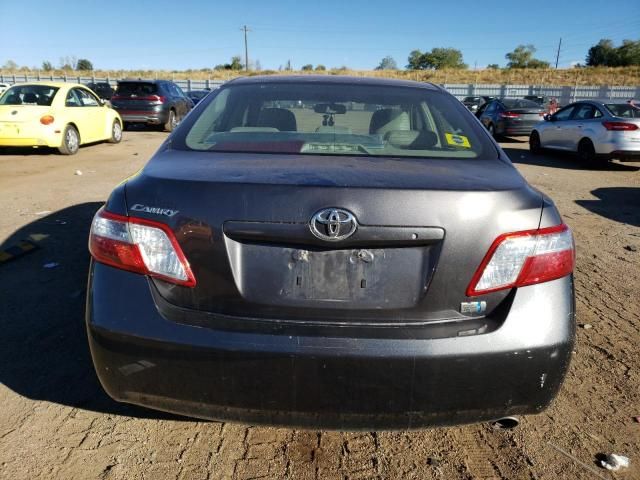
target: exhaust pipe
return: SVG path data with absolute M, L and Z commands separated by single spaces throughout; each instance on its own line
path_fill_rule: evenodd
M 519 425 L 520 421 L 517 417 L 511 417 L 505 417 L 495 420 L 491 423 L 491 427 L 495 430 L 510 430 L 515 428 Z

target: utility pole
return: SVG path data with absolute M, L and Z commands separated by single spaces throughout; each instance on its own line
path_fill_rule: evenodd
M 555 65 L 555 69 L 559 68 L 558 67 L 559 58 L 560 54 L 562 38 L 560 38 L 559 41 L 557 52 L 556 60 Z
M 250 30 L 245 24 L 241 29 L 244 33 L 245 54 L 245 71 L 248 71 L 249 69 L 248 49 L 247 38 L 247 33 L 252 30 Z

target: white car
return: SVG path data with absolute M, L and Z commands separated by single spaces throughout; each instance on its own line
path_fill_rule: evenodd
M 594 101 L 579 101 L 565 107 L 536 125 L 530 135 L 530 151 L 537 154 L 543 149 L 549 149 L 576 152 L 581 160 L 593 162 L 597 160 L 608 161 L 614 158 L 624 161 L 640 161 L 640 108 L 628 103 L 605 103 Z

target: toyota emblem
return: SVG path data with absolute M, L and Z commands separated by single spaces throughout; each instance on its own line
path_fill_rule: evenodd
M 322 240 L 329 241 L 338 241 L 346 239 L 355 233 L 358 225 L 355 216 L 351 213 L 343 209 L 337 208 L 328 208 L 320 211 L 313 215 L 310 222 L 310 229 L 314 236 Z

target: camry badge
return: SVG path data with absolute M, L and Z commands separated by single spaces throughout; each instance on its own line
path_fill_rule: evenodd
M 167 217 L 172 217 L 176 215 L 180 211 L 169 209 L 156 207 L 152 207 L 140 204 L 134 204 L 131 208 L 132 211 L 135 211 L 155 214 L 169 216 Z
M 340 241 L 349 237 L 355 233 L 358 225 L 355 216 L 347 210 L 336 208 L 328 208 L 320 211 L 313 215 L 310 221 L 310 229 L 314 236 L 322 240 L 329 241 Z

